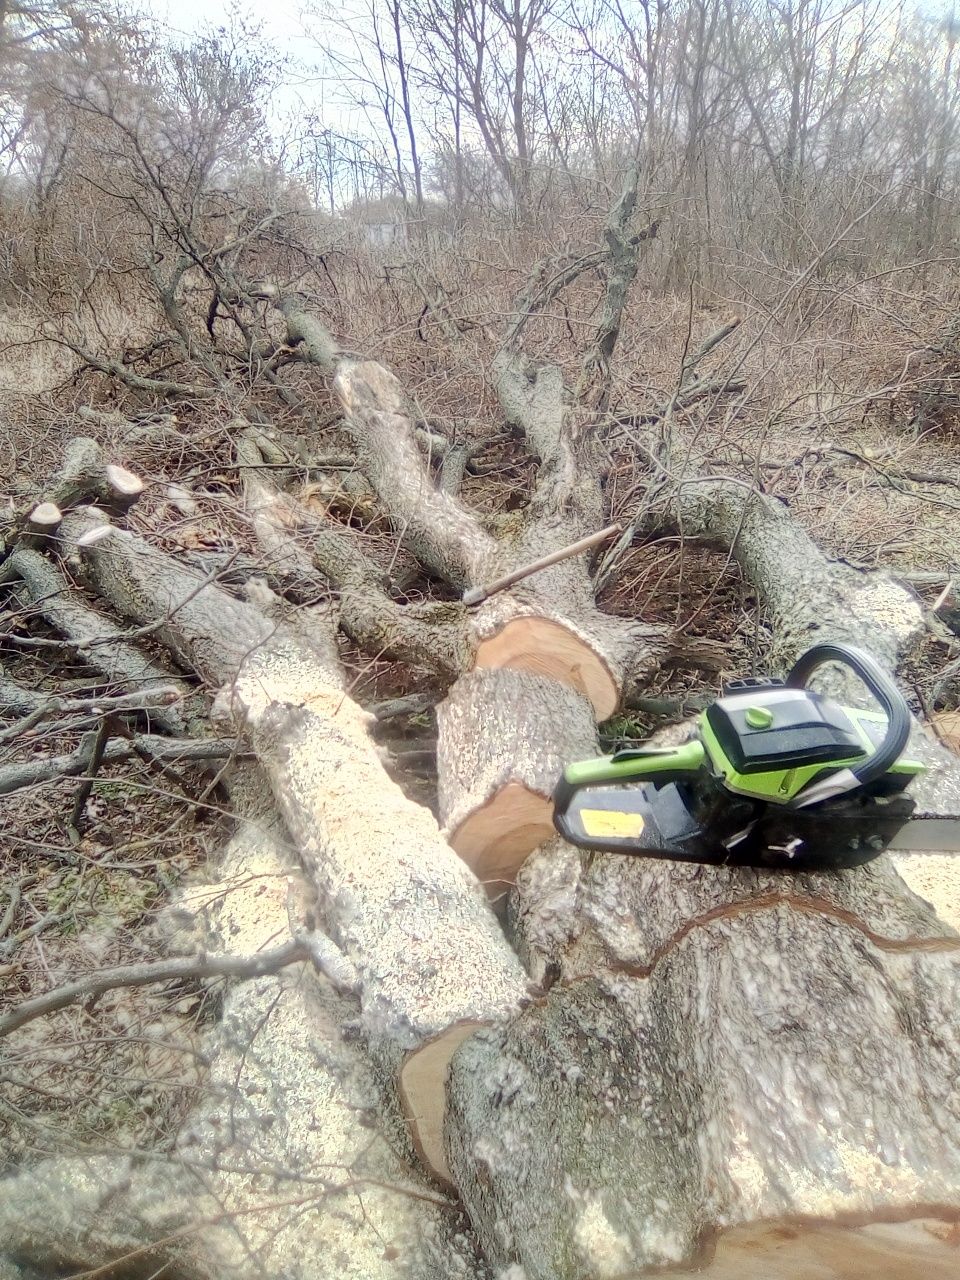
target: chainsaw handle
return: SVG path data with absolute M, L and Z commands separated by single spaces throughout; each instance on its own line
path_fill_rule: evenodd
M 910 729 L 910 713 L 902 694 L 893 681 L 871 655 L 858 648 L 838 643 L 823 643 L 810 649 L 798 659 L 786 678 L 786 687 L 805 688 L 810 677 L 817 668 L 829 662 L 834 662 L 848 667 L 860 678 L 880 704 L 887 717 L 887 730 L 883 741 L 877 751 L 863 763 L 850 769 L 860 784 L 864 785 L 884 775 L 900 756 L 908 740 Z
M 673 748 L 647 748 L 622 750 L 611 756 L 593 758 L 568 765 L 558 781 L 553 792 L 555 814 L 564 814 L 577 791 L 590 787 L 649 782 L 659 786 L 694 775 L 704 766 L 705 750 L 697 739 Z

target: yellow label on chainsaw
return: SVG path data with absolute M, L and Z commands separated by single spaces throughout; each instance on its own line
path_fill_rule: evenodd
M 600 809 L 581 809 L 579 815 L 586 836 L 597 838 L 608 837 L 629 839 L 639 837 L 644 828 L 644 817 L 638 813 Z

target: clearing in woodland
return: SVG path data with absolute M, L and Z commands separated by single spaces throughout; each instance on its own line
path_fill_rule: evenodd
M 865 648 L 896 679 L 914 718 L 910 749 L 928 765 L 916 792 L 935 813 L 960 807 L 960 130 L 954 24 L 874 4 L 772 3 L 372 0 L 317 55 L 377 127 L 354 133 L 316 107 L 279 130 L 266 111 L 282 71 L 261 40 L 238 25 L 181 44 L 131 18 L 53 1 L 0 9 L 0 791 L 0 1278 L 623 1280 L 659 1271 L 724 1280 L 945 1280 L 960 1273 L 960 868 L 952 851 L 889 855 L 841 874 L 704 866 L 579 851 L 554 833 L 550 795 L 565 764 L 628 744 L 677 742 L 730 678 L 782 673 L 813 643 Z M 613 524 L 613 534 L 469 606 L 464 594 Z M 857 704 L 863 687 L 835 676 L 832 691 Z

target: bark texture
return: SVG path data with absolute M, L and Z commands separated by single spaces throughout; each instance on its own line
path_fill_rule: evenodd
M 268 774 L 276 800 L 320 895 L 321 910 L 333 936 L 357 967 L 361 983 L 364 1024 L 372 1054 L 388 1080 L 399 1076 L 402 1102 L 414 1144 L 437 1173 L 446 1173 L 441 1141 L 445 1060 L 433 1043 L 514 1011 L 526 992 L 522 971 L 502 936 L 475 877 L 442 840 L 435 820 L 386 777 L 368 733 L 369 717 L 346 695 L 338 678 L 318 679 L 317 671 L 300 656 L 266 652 L 243 671 L 228 695 L 231 714 L 241 719 Z M 428 1054 L 430 1065 L 416 1062 L 416 1050 Z
M 873 653 L 887 668 L 894 669 L 923 633 L 923 613 L 914 595 L 882 572 L 865 573 L 828 559 L 780 500 L 753 492 L 748 486 L 702 476 L 680 485 L 670 498 L 671 520 L 688 536 L 708 538 L 731 550 L 748 580 L 755 586 L 771 614 L 779 658 L 785 666 L 814 644 L 831 639 L 858 645 Z
M 344 691 L 329 615 L 313 615 L 309 633 L 273 621 L 124 532 L 113 529 L 89 545 L 81 532 L 75 546 L 93 580 L 121 612 L 141 623 L 155 623 L 166 643 L 224 689 L 218 715 L 243 727 L 263 764 L 302 861 L 318 891 L 325 925 L 359 969 L 364 1032 L 384 1078 L 398 1089 L 412 1145 L 441 1177 L 446 1173 L 441 1139 L 445 1061 L 468 1028 L 509 1015 L 526 995 L 525 975 L 499 930 L 476 878 L 442 839 L 434 817 L 405 796 L 386 773 L 367 731 L 372 720 Z M 73 531 L 91 518 L 78 512 Z
M 955 1080 L 960 1046 L 955 1010 L 960 988 L 958 956 L 922 950 L 885 951 L 847 922 L 781 905 L 713 920 L 684 934 L 643 980 L 612 975 L 560 986 L 502 1030 L 480 1032 L 453 1057 L 451 1082 L 451 1161 L 485 1248 L 496 1265 L 518 1260 L 530 1280 L 626 1278 L 660 1266 L 706 1269 L 719 1275 L 798 1275 L 819 1264 L 830 1276 L 915 1275 L 953 1276 L 956 1268 L 955 1223 L 960 1216 L 960 1148 Z M 858 1230 L 857 1221 L 898 1224 Z M 823 1224 L 840 1221 L 849 1227 L 843 1234 Z

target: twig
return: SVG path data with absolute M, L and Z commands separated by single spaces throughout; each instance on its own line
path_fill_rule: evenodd
M 277 972 L 280 968 L 309 958 L 311 952 L 304 941 L 294 939 L 277 948 L 251 956 L 204 955 L 123 966 L 101 970 L 24 1002 L 0 1020 L 0 1038 L 35 1019 L 64 1008 L 77 1001 L 97 997 L 112 989 L 135 987 L 176 980 L 227 977 L 248 979 Z
M 11 927 L 21 900 L 21 885 L 15 882 L 8 888 L 9 898 L 9 903 L 0 922 L 0 940 L 4 937 Z
M 742 322 L 742 318 L 736 315 L 709 335 L 695 352 L 685 358 L 682 363 L 681 385 L 686 384 L 688 378 L 696 369 L 699 363 L 713 350 L 739 327 Z
M 181 692 L 172 686 L 148 689 L 119 695 L 107 695 L 97 698 L 67 698 L 52 696 L 38 704 L 22 719 L 0 733 L 0 744 L 27 733 L 44 720 L 55 714 L 75 712 L 88 713 L 92 719 L 108 715 L 121 715 L 129 712 L 172 706 L 181 700 Z M 0 710 L 7 704 L 4 690 L 8 687 L 4 683 L 0 688 Z M 25 695 L 30 696 L 33 691 L 25 690 Z M 71 727 L 76 727 L 77 721 L 71 721 Z
M 273 949 L 247 956 L 198 954 L 193 956 L 122 966 L 101 970 L 23 1002 L 0 1020 L 0 1039 L 29 1022 L 82 1000 L 95 998 L 113 989 L 136 987 L 171 981 L 202 980 L 220 977 L 246 979 L 271 975 L 294 963 L 309 961 L 340 991 L 353 992 L 356 987 L 356 976 L 351 964 L 330 940 L 319 935 L 304 933 Z
M 108 715 L 103 718 L 94 733 L 89 750 L 89 760 L 84 770 L 84 774 L 76 795 L 72 812 L 68 824 L 68 831 L 78 837 L 84 808 L 92 790 L 95 779 L 103 761 L 110 734 L 115 725 L 113 717 Z

